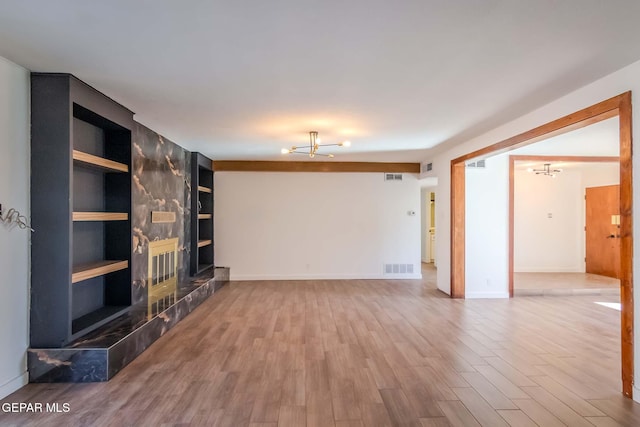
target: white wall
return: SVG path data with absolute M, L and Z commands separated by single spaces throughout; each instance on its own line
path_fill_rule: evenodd
M 434 156 L 430 153 L 425 153 L 425 159 L 434 159 L 434 169 L 446 172 L 438 176 L 438 195 L 440 200 L 449 200 L 451 195 L 450 162 L 454 158 L 521 133 L 609 98 L 630 90 L 636 94 L 640 93 L 640 62 L 635 63 L 590 84 L 547 105 L 471 140 Z M 437 247 L 439 267 L 437 271 L 437 286 L 446 293 L 450 293 L 450 234 L 440 232 Z M 633 161 L 634 190 L 633 194 L 634 204 L 634 224 L 640 224 L 640 156 L 635 155 Z M 635 310 L 635 352 L 635 383 L 640 384 L 640 310 Z M 450 203 L 437 203 L 436 221 L 440 230 L 450 230 Z M 640 108 L 633 108 L 633 129 L 640 129 Z M 640 254 L 640 234 L 635 226 L 634 237 L 634 254 Z M 640 284 L 634 279 L 634 300 L 640 300 Z M 633 261 L 634 272 L 640 271 L 640 256 L 636 255 Z M 502 258 L 495 258 L 493 262 L 504 265 L 508 262 L 506 255 Z M 636 388 L 634 395 L 636 399 L 640 399 L 640 388 Z M 507 288 L 506 281 L 503 288 Z M 637 96 L 634 101 L 637 105 Z
M 592 187 L 615 185 L 619 184 L 620 180 L 619 169 L 619 163 L 612 164 L 610 163 L 603 163 L 601 164 L 596 164 L 592 166 L 585 172 L 583 172 L 581 185 L 583 193 L 585 188 Z
M 29 278 L 29 231 L 0 225 L 0 344 L 0 398 L 4 397 L 26 384 L 28 379 L 26 361 L 26 351 L 29 343 L 28 320 Z M 0 57 L 0 201 L 4 215 L 9 208 L 18 209 L 24 215 L 29 216 L 30 163 L 29 159 L 30 133 L 30 87 L 28 71 Z
M 298 173 L 216 172 L 215 177 L 215 219 L 216 265 L 231 266 L 232 280 L 364 278 L 403 277 L 420 278 L 420 189 L 416 177 L 405 173 L 403 181 L 384 181 L 383 173 Z M 383 276 L 384 263 L 413 264 L 414 275 Z
M 516 170 L 514 174 L 514 272 L 585 272 L 585 240 L 585 206 L 584 202 L 585 188 L 619 184 L 619 164 L 595 163 L 590 165 L 568 168 L 554 178 L 532 174 L 522 170 Z
M 555 178 L 533 174 L 519 169 L 514 175 L 514 272 L 584 272 L 584 266 L 583 193 L 581 189 L 581 173 L 574 171 L 567 171 L 557 174 Z
M 466 294 L 467 298 L 509 298 L 508 290 L 503 286 L 507 279 L 508 269 L 506 264 L 500 262 L 507 255 L 508 223 L 508 210 L 494 208 L 498 206 L 503 206 L 508 199 L 508 156 L 501 155 L 486 160 L 486 168 L 477 169 L 467 168 L 465 186 L 465 203 L 467 207 L 467 213 L 465 221 L 466 244 L 465 248 Z

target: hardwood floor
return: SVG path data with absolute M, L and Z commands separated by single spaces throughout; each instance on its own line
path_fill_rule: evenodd
M 269 282 L 234 282 L 222 289 L 129 365 L 109 383 L 85 384 L 30 384 L 1 402 L 69 402 L 69 413 L 0 414 L 0 425 L 165 426 L 504 426 L 640 426 L 640 405 L 621 396 L 619 334 L 620 312 L 594 303 L 617 302 L 617 296 L 525 297 L 508 300 L 452 300 L 434 288 L 434 271 L 428 270 L 424 280 L 377 280 Z

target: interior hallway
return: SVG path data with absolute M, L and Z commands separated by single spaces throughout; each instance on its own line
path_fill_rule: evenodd
M 435 270 L 426 265 L 424 280 L 359 280 L 345 281 L 231 282 L 170 331 L 108 383 L 84 384 L 30 384 L 1 402 L 69 402 L 71 410 L 66 414 L 0 414 L 1 425 L 72 425 L 289 426 L 477 426 L 640 425 L 640 406 L 621 395 L 619 340 L 620 312 L 594 303 L 599 301 L 618 302 L 617 296 L 534 297 L 490 300 L 453 300 L 434 288 Z

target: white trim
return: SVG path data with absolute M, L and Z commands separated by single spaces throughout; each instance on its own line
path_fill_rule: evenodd
M 464 295 L 466 299 L 475 299 L 496 298 L 509 298 L 509 293 L 507 292 L 468 292 Z
M 422 279 L 421 273 L 415 274 L 400 274 L 378 275 L 368 275 L 364 276 L 360 275 L 295 275 L 288 276 L 278 275 L 240 275 L 231 273 L 230 281 L 254 281 L 271 280 L 275 281 L 298 280 L 385 280 L 408 279 L 417 280 Z
M 4 384 L 0 386 L 0 399 L 2 399 L 26 385 L 28 382 L 29 376 L 27 371 L 15 378 L 10 380 Z

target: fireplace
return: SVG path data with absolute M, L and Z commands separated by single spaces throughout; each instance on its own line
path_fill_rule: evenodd
M 178 275 L 177 271 L 178 255 L 178 238 L 174 238 L 156 241 L 149 242 L 148 277 L 147 281 L 148 299 L 148 319 L 152 318 L 172 305 L 176 302 L 177 292 L 177 281 Z

